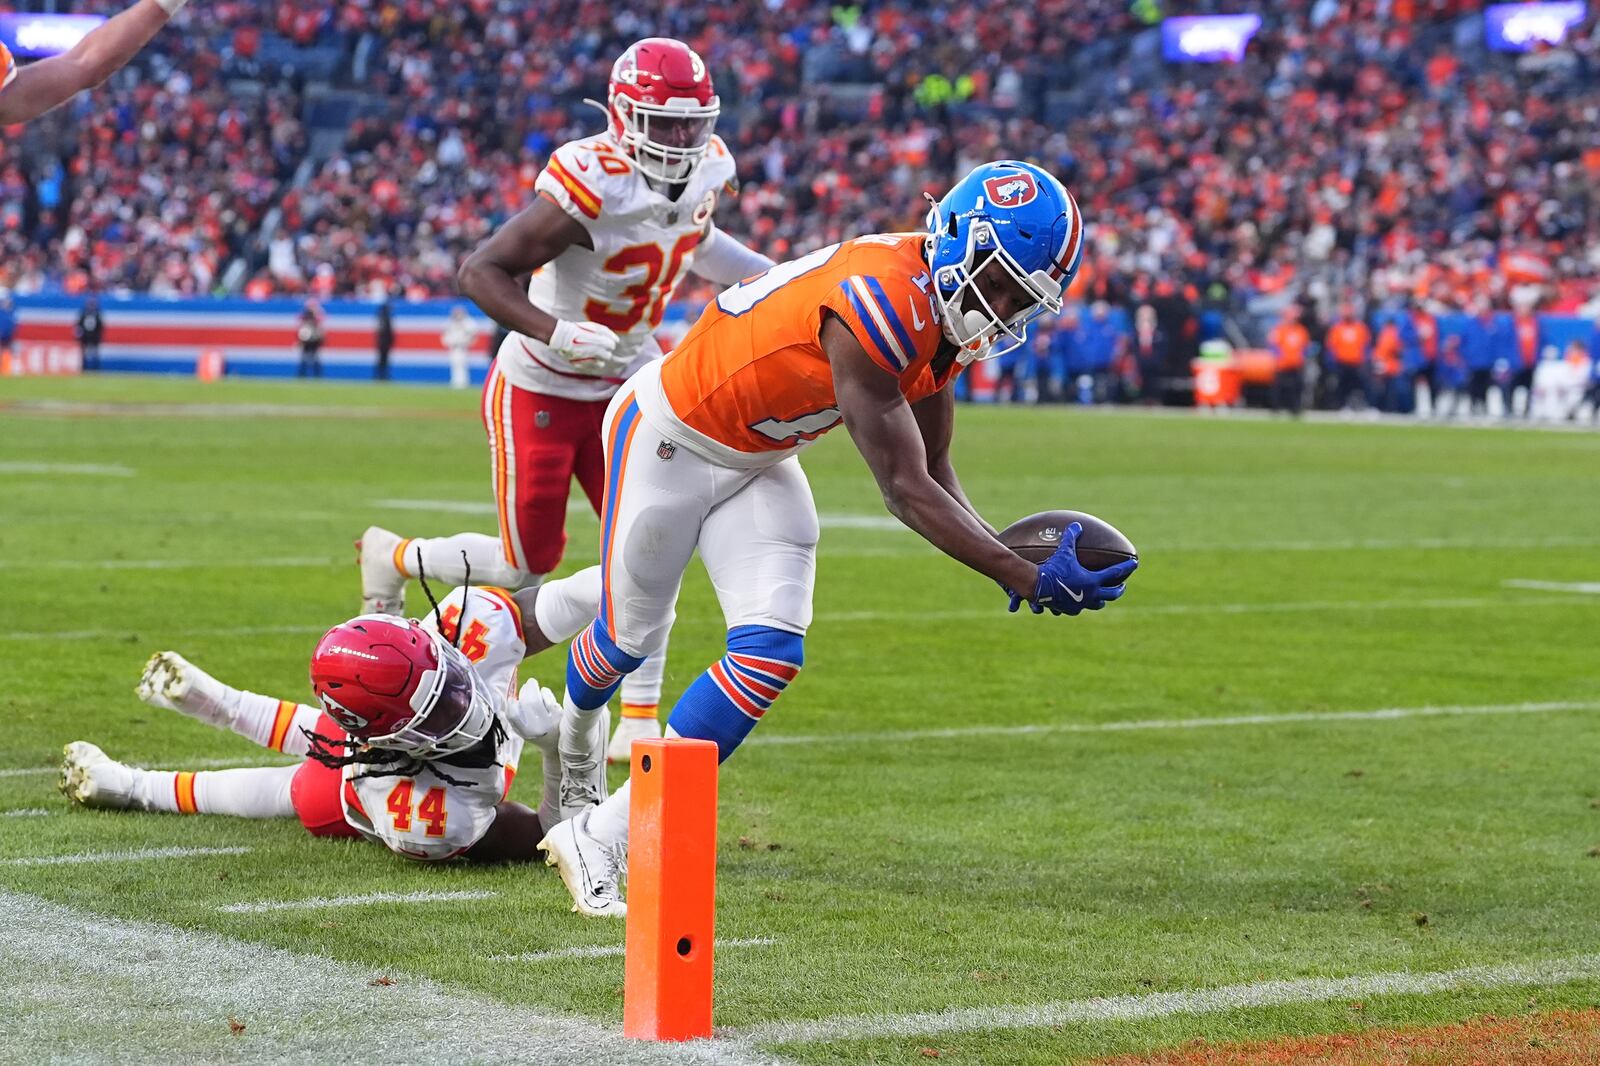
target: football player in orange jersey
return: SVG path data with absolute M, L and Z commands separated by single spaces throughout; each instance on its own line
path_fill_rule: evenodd
M 716 229 L 712 221 L 718 198 L 734 191 L 734 159 L 712 129 L 721 108 L 709 72 L 698 54 L 677 40 L 648 38 L 627 48 L 612 69 L 605 132 L 557 147 L 537 181 L 537 199 L 469 255 L 458 275 L 462 291 L 508 331 L 484 387 L 483 417 L 489 438 L 499 537 L 476 533 L 409 539 L 374 525 L 359 539 L 364 611 L 400 612 L 406 579 L 423 573 L 451 584 L 466 580 L 466 565 L 478 579 L 507 588 L 532 587 L 555 569 L 564 551 L 567 502 L 574 477 L 599 512 L 605 478 L 601 425 L 608 403 L 626 376 L 662 354 L 654 333 L 685 270 L 727 286 L 771 267 L 771 260 Z M 623 759 L 633 737 L 660 735 L 656 717 L 664 655 L 658 655 L 622 688 L 622 715 L 613 745 Z M 516 279 L 532 272 L 525 291 Z
M 188 0 L 139 0 L 134 5 L 92 30 L 70 49 L 20 68 L 4 43 L 0 43 L 0 127 L 29 121 L 65 102 L 78 93 L 98 86 L 129 61 L 184 7 Z
M 967 363 L 1016 349 L 1034 317 L 1059 311 L 1085 242 L 1077 204 L 1055 178 L 1029 163 L 1007 160 L 981 165 L 957 184 L 929 213 L 927 232 L 864 236 L 787 262 L 721 293 L 671 355 L 634 373 L 611 402 L 605 425 L 607 476 L 602 522 L 600 614 L 571 644 L 560 741 L 562 822 L 540 844 L 562 875 L 581 914 L 624 915 L 618 880 L 627 840 L 629 786 L 603 800 L 605 779 L 592 754 L 604 704 L 623 677 L 658 647 L 670 627 L 683 571 L 697 550 L 713 583 L 727 624 L 727 653 L 687 688 L 667 720 L 670 733 L 715 741 L 726 759 L 799 672 L 811 617 L 818 519 L 797 455 L 810 442 L 842 423 L 866 460 L 890 512 L 945 553 L 995 581 L 1009 594 L 1012 611 L 1026 600 L 1035 612 L 1076 614 L 1118 599 L 1135 561 L 1091 572 L 1076 561 L 1074 525 L 1053 557 L 1036 565 L 1007 548 L 970 504 L 949 460 L 955 407 L 951 383 Z

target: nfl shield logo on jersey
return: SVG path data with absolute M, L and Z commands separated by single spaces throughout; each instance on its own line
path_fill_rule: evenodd
M 549 427 L 551 419 L 550 411 L 541 410 L 536 412 L 534 421 L 536 428 L 543 429 Z
M 672 459 L 676 450 L 676 445 L 669 441 L 663 440 L 659 442 L 656 452 L 659 459 L 664 462 Z
M 1032 175 L 1025 172 L 1018 172 L 991 177 L 984 184 L 985 191 L 993 206 L 1010 209 L 1023 206 L 1033 201 L 1037 195 L 1037 185 Z

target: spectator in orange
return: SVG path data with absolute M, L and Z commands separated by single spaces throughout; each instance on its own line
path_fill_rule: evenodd
M 1298 303 L 1290 303 L 1284 308 L 1280 322 L 1269 331 L 1268 344 L 1275 357 L 1273 404 L 1275 410 L 1286 411 L 1297 418 L 1300 414 L 1303 404 L 1306 353 L 1310 343 L 1309 333 L 1300 321 L 1301 313 Z
M 1392 412 L 1398 410 L 1398 392 L 1402 382 L 1402 342 L 1400 324 L 1393 319 L 1388 319 L 1379 329 L 1373 348 L 1372 386 L 1369 395 L 1369 403 L 1378 410 Z
M 1339 319 L 1329 328 L 1325 343 L 1335 383 L 1333 407 L 1341 411 L 1348 406 L 1352 396 L 1363 394 L 1363 382 L 1372 340 L 1370 330 L 1357 315 L 1353 303 L 1346 301 L 1340 305 Z

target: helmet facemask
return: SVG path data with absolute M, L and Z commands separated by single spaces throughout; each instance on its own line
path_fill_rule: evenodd
M 632 155 L 639 170 L 646 179 L 656 183 L 671 184 L 686 182 L 705 159 L 720 110 L 719 98 L 713 97 L 705 105 L 692 98 L 675 97 L 662 104 L 637 99 L 614 91 L 609 102 L 618 128 L 618 139 Z
M 1062 285 L 1045 270 L 1026 272 L 999 240 L 991 223 L 980 215 L 969 218 L 966 251 L 962 262 L 938 268 L 933 279 L 945 337 L 959 349 L 957 360 L 963 365 L 1008 354 L 1026 343 L 1028 324 L 1045 312 L 1058 313 L 1062 306 Z M 1030 301 L 1007 319 L 994 309 L 979 281 L 997 274 L 1018 286 Z M 936 204 L 931 211 L 930 228 L 936 233 L 946 225 Z M 968 294 L 976 306 L 968 307 Z
M 475 671 L 463 654 L 436 632 L 428 631 L 438 666 L 424 673 L 409 702 L 414 714 L 402 727 L 387 735 L 362 738 L 365 743 L 374 747 L 397 751 L 422 759 L 438 759 L 461 753 L 475 746 L 489 733 L 494 721 L 494 711 Z

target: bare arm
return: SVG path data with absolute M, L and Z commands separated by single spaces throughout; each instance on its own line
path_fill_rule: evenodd
M 955 400 L 953 387 L 948 386 L 911 406 L 927 453 L 929 475 L 982 525 L 992 536 L 996 532 L 971 503 L 961 485 L 951 462 L 949 451 L 954 429 Z
M 467 861 L 477 863 L 520 862 L 531 861 L 539 855 L 535 844 L 545 835 L 537 813 L 523 804 L 506 801 L 496 806 L 496 818 L 486 833 L 463 855 Z
M 135 56 L 169 20 L 168 12 L 154 0 L 139 0 L 136 4 L 94 29 L 69 51 L 31 64 L 18 70 L 15 80 L 0 95 L 0 126 L 29 121 L 65 102 L 78 93 L 98 86 Z
M 519 213 L 482 243 L 464 261 L 457 274 L 459 290 L 504 328 L 548 343 L 557 320 L 553 316 L 529 302 L 526 292 L 516 279 L 548 263 L 573 244 L 592 248 L 592 241 L 586 229 L 546 196 L 540 195 L 531 206 Z
M 848 327 L 834 317 L 825 317 L 820 340 L 831 364 L 837 400 L 845 425 L 877 482 L 889 512 L 943 552 L 1006 587 L 1031 594 L 1038 582 L 1038 567 L 999 543 L 981 520 L 935 480 L 929 470 L 929 460 L 917 419 L 901 394 L 896 379 L 874 364 Z

